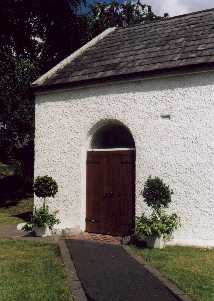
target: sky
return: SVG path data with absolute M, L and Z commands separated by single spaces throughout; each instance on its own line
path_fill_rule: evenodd
M 174 16 L 192 12 L 211 8 L 214 8 L 214 0 L 141 0 L 142 3 L 151 5 L 154 12 L 158 15 L 162 16 L 165 14 L 163 13 L 168 13 L 170 17 Z M 100 2 L 106 2 L 108 3 L 113 1 L 111 0 L 88 0 L 87 3 L 90 4 Z M 129 0 L 116 0 L 121 3 L 125 1 L 131 1 Z M 134 2 L 137 0 L 130 0 Z
M 214 8 L 214 1 L 212 0 L 146 0 L 141 2 L 148 4 L 152 6 L 153 10 L 156 14 L 162 15 L 165 13 L 169 13 L 170 16 L 173 16 L 187 13 L 195 11 L 207 9 L 212 8 Z

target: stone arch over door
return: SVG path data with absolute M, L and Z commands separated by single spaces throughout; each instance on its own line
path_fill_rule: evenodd
M 125 236 L 130 234 L 134 231 L 135 221 L 135 143 L 132 135 L 128 128 L 120 122 L 110 120 L 96 125 L 92 132 L 87 153 L 86 170 L 86 231 L 96 233 Z

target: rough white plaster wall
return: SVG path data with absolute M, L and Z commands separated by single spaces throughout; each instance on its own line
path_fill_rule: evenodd
M 213 137 L 214 129 L 214 72 L 205 73 L 133 82 L 126 82 L 118 84 L 108 84 L 104 85 L 38 95 L 36 99 L 36 127 L 35 150 L 35 176 L 48 174 L 54 177 L 59 185 L 59 192 L 54 200 L 50 200 L 50 206 L 54 209 L 58 209 L 61 221 L 60 228 L 80 228 L 84 230 L 85 208 L 85 162 L 88 134 L 91 128 L 100 120 L 115 119 L 120 121 L 129 128 L 133 135 L 136 145 L 136 213 L 139 214 L 148 208 L 143 204 L 140 192 L 146 179 L 149 175 L 161 177 L 174 190 L 173 201 L 170 210 L 177 213 L 181 217 L 182 227 L 175 233 L 173 243 L 203 246 L 214 246 L 214 141 Z M 171 114 L 170 120 L 160 118 L 162 114 Z M 38 206 L 38 200 L 35 201 Z

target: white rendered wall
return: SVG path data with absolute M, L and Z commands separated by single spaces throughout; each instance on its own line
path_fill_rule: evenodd
M 61 222 L 58 228 L 85 229 L 85 163 L 89 137 L 96 124 L 103 120 L 118 120 L 129 128 L 134 138 L 136 145 L 136 215 L 148 210 L 144 204 L 140 193 L 148 176 L 159 176 L 174 190 L 173 201 L 169 211 L 176 212 L 181 218 L 182 226 L 175 234 L 172 243 L 203 246 L 214 246 L 214 86 L 214 73 L 211 72 L 166 78 L 160 78 L 134 82 L 128 82 L 103 85 L 41 94 L 36 97 L 35 167 L 35 176 L 47 174 L 54 177 L 59 185 L 59 191 L 56 197 L 49 201 L 51 208 L 59 210 L 59 215 Z M 162 114 L 170 114 L 171 120 L 161 118 Z M 35 203 L 37 207 L 39 202 L 36 198 Z

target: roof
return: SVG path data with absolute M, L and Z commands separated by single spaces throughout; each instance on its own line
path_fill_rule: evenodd
M 39 79 L 33 83 L 33 87 L 42 88 L 59 87 L 63 85 L 79 83 L 83 84 L 89 81 L 96 81 L 117 78 L 125 75 L 126 77 L 135 74 L 146 74 L 151 72 L 191 66 L 198 66 L 202 64 L 209 66 L 214 62 L 214 9 L 211 9 L 198 12 L 170 18 L 146 24 L 142 24 L 123 28 L 114 28 L 105 32 L 87 44 L 86 45 Z

